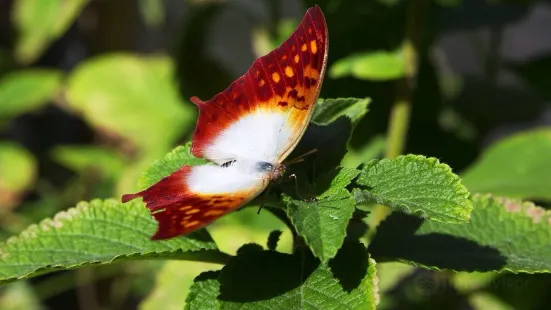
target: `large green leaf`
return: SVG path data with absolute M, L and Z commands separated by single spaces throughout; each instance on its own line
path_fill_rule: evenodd
M 0 96 L 1 100 L 0 109 L 0 119 L 7 119 L 17 115 L 23 113 L 39 108 L 45 104 L 54 97 L 61 84 L 62 75 L 61 72 L 55 70 L 35 69 L 31 69 L 7 74 L 0 81 Z
M 14 2 L 14 7 L 12 13 L 12 18 L 18 33 L 15 49 L 15 56 L 20 62 L 29 63 L 37 59 L 49 45 L 66 31 L 88 2 L 85 0 L 73 0 L 69 1 L 61 0 L 19 0 Z
M 238 256 L 232 258 L 219 274 L 212 273 L 198 277 L 191 291 L 195 293 L 188 296 L 186 309 L 297 309 L 374 309 L 378 301 L 375 261 L 369 258 L 364 246 L 359 243 L 345 243 L 337 256 L 327 264 L 320 263 L 307 253 L 291 255 L 270 251 L 263 251 L 251 244 L 240 249 Z
M 414 155 L 406 155 L 392 159 L 372 160 L 364 166 L 356 183 L 365 189 L 354 189 L 354 194 L 358 203 L 375 202 L 408 213 L 414 213 L 420 216 L 433 220 L 446 223 L 462 223 L 468 221 L 473 207 L 469 197 L 469 193 L 457 175 L 453 174 L 449 166 L 440 163 L 437 159 Z
M 329 74 L 332 78 L 340 78 L 350 76 L 360 79 L 369 80 L 389 80 L 401 78 L 406 74 L 406 60 L 404 46 L 392 51 L 373 51 L 361 53 L 357 53 L 338 60 L 330 67 Z
M 123 204 L 115 200 L 95 200 L 88 203 L 83 201 L 76 207 L 60 213 L 52 219 L 47 219 L 36 225 L 31 226 L 19 235 L 9 239 L 0 246 L 0 282 L 4 282 L 28 277 L 56 270 L 75 268 L 92 264 L 105 264 L 120 260 L 157 258 L 158 259 L 194 259 L 207 261 L 225 258 L 215 250 L 216 246 L 210 237 L 202 232 L 193 233 L 184 237 L 161 241 L 153 241 L 149 239 L 156 229 L 156 223 L 141 202 L 134 202 Z
M 329 188 L 312 200 L 311 199 L 305 200 L 293 199 L 288 196 L 284 196 L 284 201 L 286 205 L 286 213 L 295 227 L 299 235 L 303 237 L 311 249 L 315 256 L 326 262 L 335 255 L 343 243 L 346 233 L 346 228 L 354 210 L 355 201 L 350 193 L 346 188 L 354 178 L 358 175 L 359 171 L 355 169 L 343 168 L 336 172 L 330 183 Z
M 517 198 L 551 200 L 551 160 L 551 127 L 517 134 L 496 143 L 488 148 L 482 155 L 462 176 L 463 182 L 471 192 L 491 193 L 497 195 Z
M 122 54 L 111 55 L 101 56 L 88 61 L 83 64 L 70 76 L 67 89 L 67 100 L 70 107 L 83 115 L 85 119 L 98 128 L 115 135 L 121 136 L 129 140 L 142 151 L 161 154 L 167 151 L 186 130 L 190 128 L 194 114 L 190 106 L 183 103 L 174 84 L 173 77 L 173 65 L 168 57 L 140 57 Z
M 472 200 L 475 207 L 469 223 L 453 225 L 429 221 L 398 213 L 393 214 L 379 226 L 377 234 L 369 248 L 370 253 L 378 260 L 397 260 L 433 269 L 451 269 L 461 271 L 507 271 L 532 273 L 551 272 L 551 213 L 531 203 L 502 198 L 475 195 Z

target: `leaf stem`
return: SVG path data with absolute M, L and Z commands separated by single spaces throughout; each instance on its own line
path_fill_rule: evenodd
M 412 102 L 412 94 L 415 87 L 418 66 L 417 55 L 419 43 L 419 34 L 423 24 L 424 13 L 428 3 L 426 0 L 420 1 L 410 1 L 407 14 L 406 31 L 403 49 L 403 55 L 406 65 L 404 77 L 397 82 L 397 93 L 395 101 L 391 111 L 388 129 L 388 137 L 385 158 L 394 158 L 402 154 L 405 148 L 407 135 L 409 126 Z M 370 240 L 374 234 L 377 227 L 391 212 L 390 208 L 377 204 L 370 219 L 370 229 L 367 236 Z

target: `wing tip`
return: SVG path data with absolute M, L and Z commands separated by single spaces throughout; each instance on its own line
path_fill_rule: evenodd
M 130 201 L 139 197 L 142 197 L 142 192 L 138 192 L 140 193 L 126 194 L 122 195 L 121 200 L 122 203 L 125 203 Z

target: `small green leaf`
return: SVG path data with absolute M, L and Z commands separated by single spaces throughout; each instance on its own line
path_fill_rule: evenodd
M 25 310 L 29 309 L 42 310 L 46 308 L 41 305 L 39 298 L 36 293 L 35 289 L 30 283 L 23 281 L 18 282 L 3 286 L 2 290 L 2 294 L 0 294 L 0 309 L 7 310 Z
M 412 213 L 433 220 L 446 223 L 462 223 L 468 221 L 473 207 L 467 189 L 462 185 L 458 176 L 453 174 L 449 166 L 440 163 L 437 159 L 414 155 L 407 155 L 391 159 L 373 160 L 366 164 L 356 182 L 359 185 L 366 188 L 365 190 L 355 189 L 353 193 L 358 203 L 373 202 L 385 205 L 403 212 Z
M 61 84 L 62 76 L 61 72 L 54 70 L 32 69 L 16 72 L 5 75 L 0 81 L 0 97 L 2 101 L 0 105 L 0 119 L 7 119 L 15 116 L 38 108 L 44 105 L 55 96 Z
M 125 162 L 123 158 L 113 150 L 96 146 L 60 146 L 53 149 L 51 153 L 54 160 L 68 168 L 80 173 L 81 173 L 90 168 L 97 169 L 102 175 L 114 178 L 118 177 L 125 168 Z
M 139 182 L 141 188 L 145 188 L 157 182 L 166 176 L 177 170 L 183 165 L 192 165 L 208 164 L 207 160 L 201 158 L 197 158 L 192 155 L 190 151 L 191 146 L 191 142 L 189 142 L 184 145 L 176 147 L 169 153 L 161 159 L 154 162 L 141 178 Z
M 318 124 L 325 125 L 331 123 L 341 116 L 345 116 L 351 119 L 351 120 L 354 125 L 363 118 L 363 117 L 368 111 L 368 106 L 370 102 L 370 98 L 359 99 L 361 98 L 350 98 L 328 99 L 323 99 L 319 98 L 317 102 L 312 117 L 312 121 Z
M 2 142 L 0 145 L 0 212 L 3 207 L 14 207 L 20 200 L 20 194 L 29 188 L 34 181 L 36 174 L 36 162 L 32 155 L 20 146 L 12 143 Z
M 12 13 L 12 18 L 18 34 L 15 50 L 15 55 L 18 60 L 23 63 L 29 63 L 37 59 L 50 44 L 67 30 L 88 2 L 85 0 L 73 0 L 69 1 L 61 0 L 19 0 L 14 3 L 14 7 Z
M 21 147 L 15 144 L 7 142 L 2 142 L 0 145 L 0 189 L 12 191 L 21 191 L 26 189 L 30 185 L 34 178 L 36 173 L 36 164 L 35 160 L 30 153 Z
M 488 193 L 517 198 L 551 200 L 551 160 L 551 128 L 543 129 L 524 132 L 502 140 L 489 147 L 482 155 L 462 176 L 463 183 L 472 192 Z
M 147 26 L 157 28 L 161 27 L 164 24 L 165 20 L 164 2 L 161 0 L 139 0 L 139 7 L 142 15 Z
M 92 264 L 106 264 L 121 260 L 154 258 L 161 259 L 196 259 L 200 256 L 207 260 L 213 256 L 220 258 L 219 252 L 206 250 L 215 250 L 216 246 L 208 234 L 202 231 L 178 238 L 161 241 L 152 241 L 148 238 L 156 231 L 156 223 L 142 203 L 137 201 L 124 204 L 114 200 L 94 200 L 90 202 L 81 202 L 76 207 L 57 214 L 53 219 L 46 219 L 37 225 L 33 225 L 19 235 L 0 245 L 0 283 L 29 277 L 57 270 L 76 268 Z
M 424 220 L 396 212 L 380 224 L 376 236 L 368 248 L 374 259 L 397 260 L 432 269 L 450 269 L 458 271 L 507 271 L 532 273 L 551 272 L 551 212 L 529 203 L 509 199 L 475 195 L 472 200 L 475 207 L 469 223 L 453 225 Z
M 359 243 L 346 243 L 337 256 L 327 264 L 320 263 L 307 253 L 292 255 L 249 248 L 247 251 L 241 251 L 223 269 L 218 279 L 213 275 L 207 279 L 197 280 L 193 290 L 199 293 L 188 296 L 186 309 L 196 309 L 188 305 L 194 303 L 200 309 L 214 309 L 218 303 L 220 309 L 374 309 L 378 302 L 377 283 L 375 261 L 369 258 L 364 246 Z
M 340 78 L 350 76 L 360 79 L 381 81 L 397 79 L 406 75 L 406 60 L 404 47 L 403 46 L 393 51 L 379 51 L 354 54 L 338 60 L 330 67 L 329 74 L 331 78 Z
M 173 82 L 173 65 L 168 57 L 140 57 L 123 54 L 111 54 L 107 56 L 100 56 L 86 62 L 78 67 L 69 78 L 66 96 L 68 105 L 83 115 L 85 119 L 93 125 L 111 134 L 118 135 L 130 140 L 140 151 L 160 153 L 166 152 L 174 144 L 181 134 L 191 127 L 194 113 L 190 105 L 184 105 Z
M 346 233 L 346 228 L 354 210 L 354 206 L 355 202 L 352 196 L 345 187 L 358 175 L 359 171 L 355 169 L 341 168 L 331 182 L 328 189 L 321 194 L 317 196 L 315 200 L 296 200 L 286 195 L 283 196 L 286 207 L 286 213 L 295 227 L 299 235 L 303 237 L 315 256 L 326 262 L 335 255 L 343 243 Z

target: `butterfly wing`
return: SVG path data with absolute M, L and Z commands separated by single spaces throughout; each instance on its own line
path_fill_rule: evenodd
M 153 235 L 151 239 L 165 239 L 189 233 L 201 228 L 222 216 L 242 206 L 258 195 L 267 186 L 268 182 L 262 175 L 258 174 L 245 173 L 237 167 L 222 167 L 214 165 L 202 165 L 198 166 L 184 166 L 147 189 L 135 194 L 123 195 L 122 201 L 126 202 L 141 196 L 152 214 L 159 223 L 157 232 Z
M 324 16 L 320 8 L 316 6 L 307 11 L 301 22 L 291 36 L 272 52 L 256 60 L 245 74 L 234 82 L 225 90 L 215 96 L 211 100 L 204 102 L 195 97 L 190 98 L 198 106 L 199 115 L 192 143 L 192 153 L 197 157 L 203 157 L 220 164 L 239 158 L 281 163 L 294 148 L 302 136 L 307 126 L 320 90 L 327 63 L 328 33 Z

